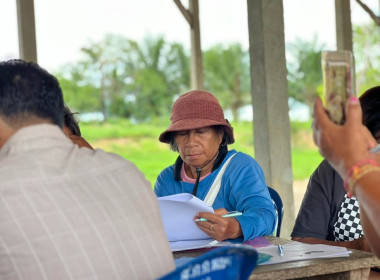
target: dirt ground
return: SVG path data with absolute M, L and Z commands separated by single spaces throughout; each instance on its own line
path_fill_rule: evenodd
M 294 181 L 293 184 L 294 205 L 295 213 L 295 217 L 297 216 L 300 206 L 302 202 L 303 197 L 307 187 L 308 181 L 308 179 L 304 179 L 306 180 L 298 181 Z

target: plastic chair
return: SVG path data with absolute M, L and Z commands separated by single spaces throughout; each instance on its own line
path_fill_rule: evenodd
M 258 257 L 258 253 L 254 248 L 240 245 L 233 245 L 235 246 L 220 247 L 212 250 L 192 260 L 181 266 L 177 267 L 177 269 L 162 277 L 158 280 L 185 280 L 189 279 L 196 280 L 204 279 L 211 280 L 217 280 L 221 279 L 232 280 L 248 279 L 257 264 Z
M 275 229 L 274 234 L 276 237 L 280 237 L 281 226 L 282 222 L 284 209 L 282 200 L 280 196 L 276 190 L 268 186 L 269 192 L 273 202 L 274 202 L 275 209 L 277 218 L 276 228 Z

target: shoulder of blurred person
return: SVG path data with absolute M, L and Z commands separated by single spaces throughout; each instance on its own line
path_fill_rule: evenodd
M 99 150 L 81 149 L 70 141 L 62 131 L 64 116 L 64 106 L 62 94 L 58 80 L 36 64 L 14 60 L 0 63 L 0 163 L 1 196 L 0 208 L 3 213 L 0 217 L 0 235 L 2 239 L 0 246 L 1 263 L 0 278 L 15 279 L 54 279 L 58 276 L 65 279 L 108 279 L 112 278 L 135 279 L 153 279 L 163 275 L 174 269 L 174 262 L 160 218 L 158 203 L 149 183 L 135 165 L 119 156 Z

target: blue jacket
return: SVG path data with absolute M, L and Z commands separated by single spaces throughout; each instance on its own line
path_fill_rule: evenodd
M 273 204 L 267 187 L 262 169 L 254 159 L 248 155 L 243 153 L 231 150 L 224 159 L 222 164 L 208 176 L 199 183 L 197 197 L 204 200 L 216 176 L 226 160 L 232 155 L 237 153 L 231 160 L 223 176 L 220 190 L 212 206 L 215 209 L 224 208 L 228 211 L 239 211 L 244 214 L 235 218 L 239 222 L 243 232 L 244 241 L 252 239 L 258 236 L 268 235 L 272 234 L 275 226 L 275 213 Z M 182 193 L 192 193 L 195 184 L 174 180 L 174 164 L 161 171 L 155 184 L 155 192 L 158 197 Z

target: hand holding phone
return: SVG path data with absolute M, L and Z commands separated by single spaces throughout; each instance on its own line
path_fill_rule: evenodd
M 332 121 L 338 124 L 343 124 L 345 121 L 345 106 L 348 99 L 352 96 L 356 96 L 355 85 L 355 77 L 354 58 L 351 51 L 322 51 L 322 65 L 324 89 L 324 99 L 326 108 Z

